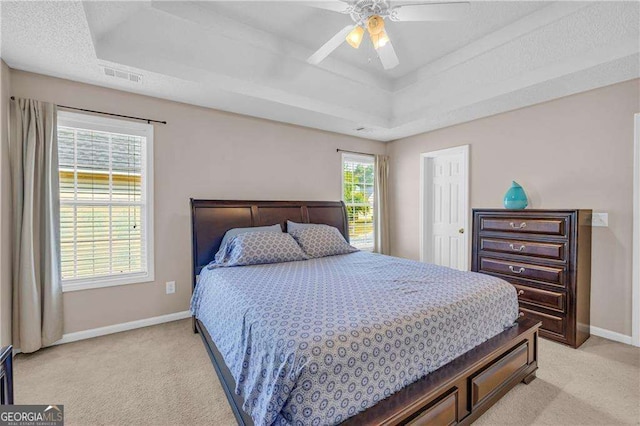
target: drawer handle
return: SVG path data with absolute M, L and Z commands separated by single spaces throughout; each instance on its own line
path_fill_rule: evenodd
M 525 316 L 524 312 L 520 311 L 518 316 L 520 317 L 524 317 Z
M 526 222 L 523 222 L 516 226 L 514 222 L 510 222 L 510 224 L 511 228 L 516 229 L 522 229 L 526 227 Z
M 520 245 L 520 247 L 516 247 L 512 242 L 510 245 L 510 248 L 515 251 L 521 252 L 527 247 L 524 245 Z
M 519 296 L 520 296 L 524 295 L 525 291 L 523 290 L 519 290 L 517 294 Z
M 520 274 L 524 272 L 525 270 L 525 268 L 524 267 L 520 267 L 517 271 L 515 268 L 515 267 L 510 265 L 509 268 L 509 270 L 513 273 Z

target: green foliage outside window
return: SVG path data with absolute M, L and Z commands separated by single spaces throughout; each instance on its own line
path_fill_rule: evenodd
M 355 159 L 345 158 L 343 162 L 343 199 L 346 204 L 349 224 L 349 234 L 353 245 L 364 250 L 373 250 L 373 213 L 374 191 L 374 166 L 372 162 L 360 161 Z

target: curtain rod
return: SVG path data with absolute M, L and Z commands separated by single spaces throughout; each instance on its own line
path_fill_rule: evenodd
M 360 155 L 371 156 L 375 156 L 375 154 L 360 152 L 347 150 L 341 149 L 336 149 L 336 152 L 341 152 L 355 154 Z
M 57 107 L 65 109 L 80 111 L 104 115 L 117 117 L 130 119 L 134 120 L 145 121 L 149 124 L 153 123 L 164 124 L 168 123 L 165 121 L 161 121 L 157 120 L 131 116 L 124 115 L 93 110 L 73 107 L 61 105 L 57 105 Z M 15 100 L 15 96 L 11 96 L 11 100 Z

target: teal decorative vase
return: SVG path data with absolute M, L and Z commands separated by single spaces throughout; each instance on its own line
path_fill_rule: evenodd
M 507 209 L 517 210 L 524 209 L 528 206 L 527 196 L 524 190 L 517 182 L 513 181 L 511 186 L 504 196 L 504 207 Z

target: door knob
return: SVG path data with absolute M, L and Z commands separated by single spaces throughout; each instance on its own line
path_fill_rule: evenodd
M 461 228 L 457 231 L 461 234 L 465 233 L 464 232 L 464 228 Z

